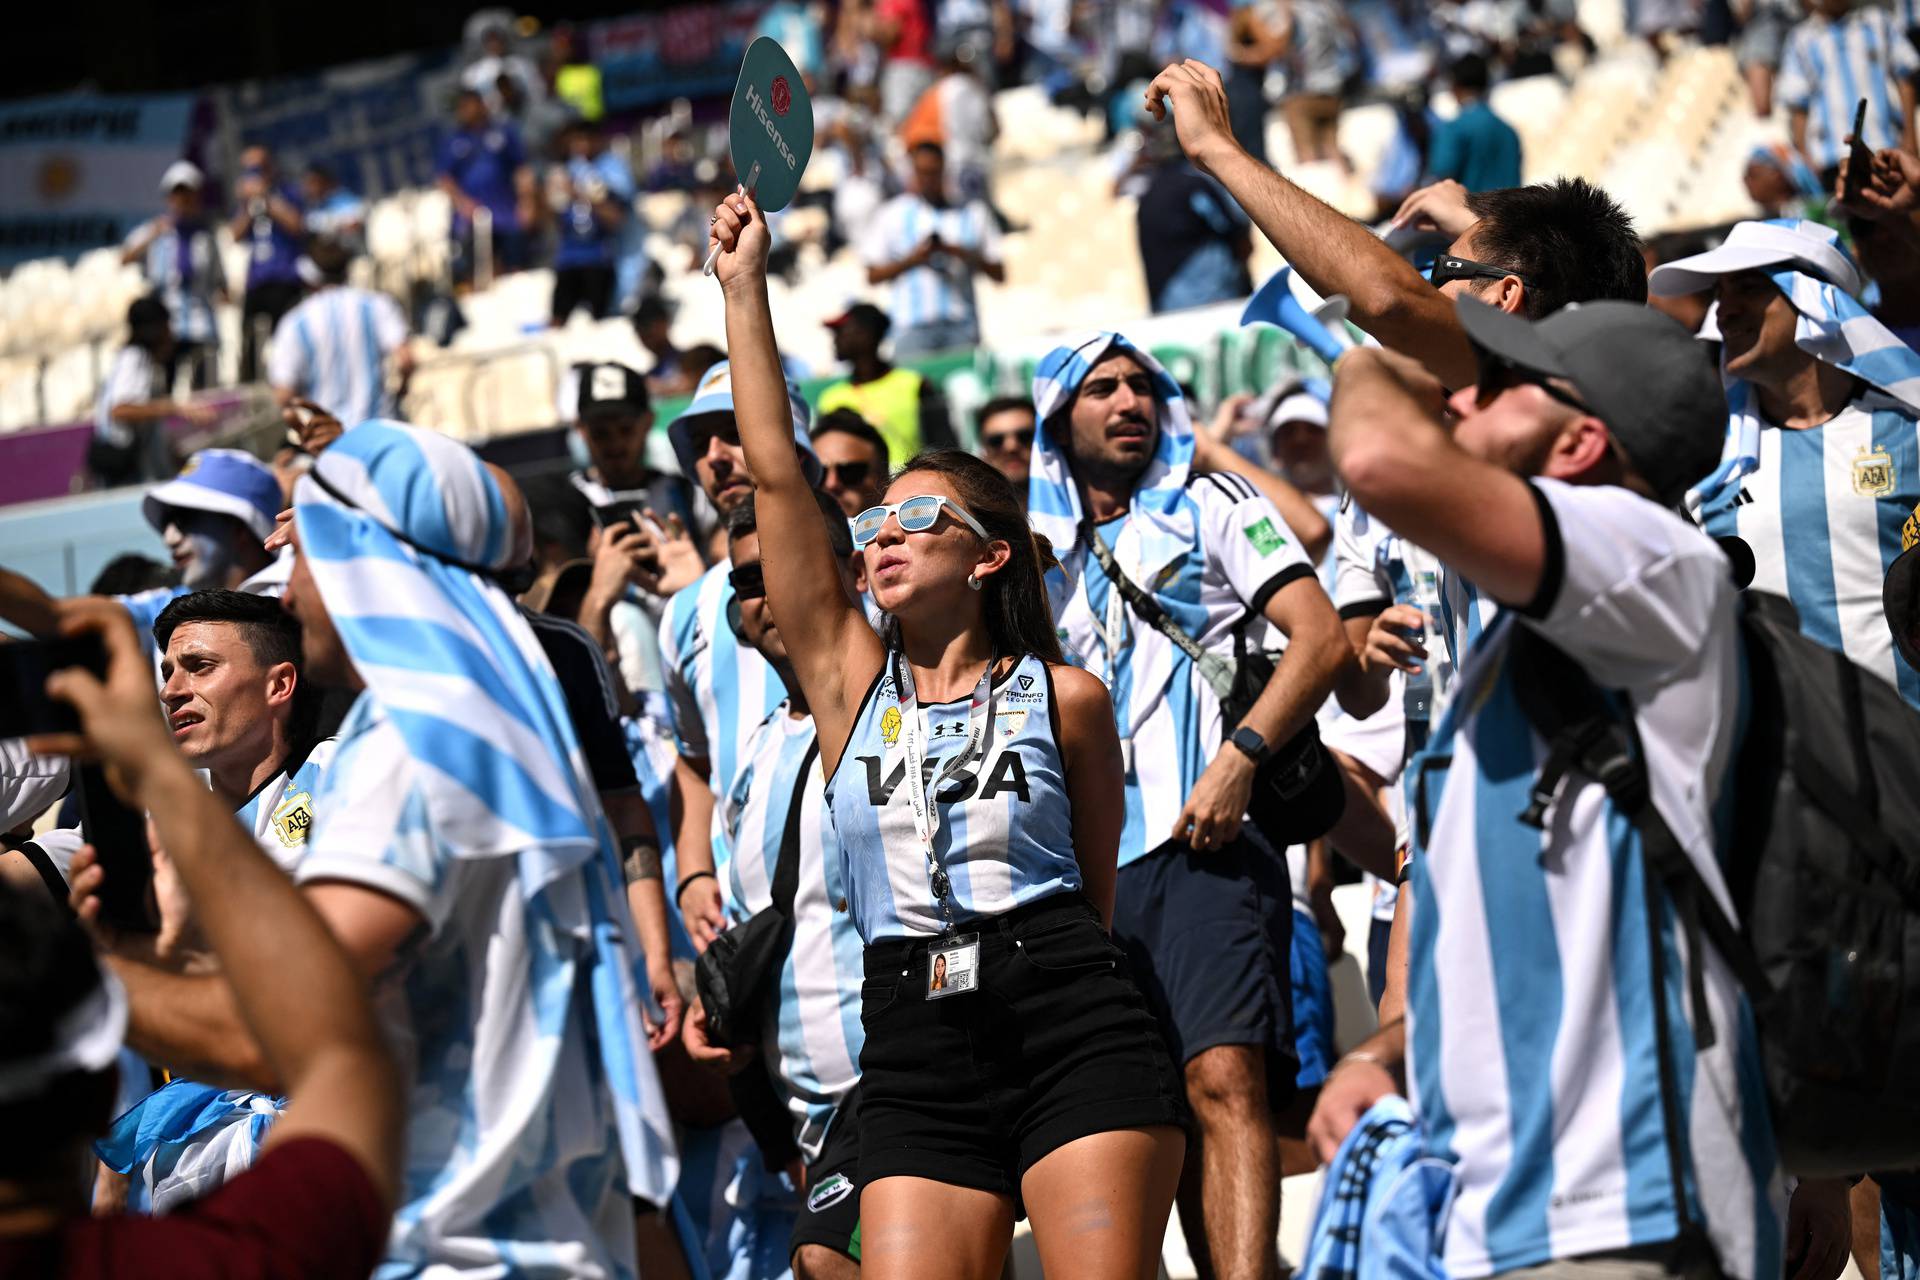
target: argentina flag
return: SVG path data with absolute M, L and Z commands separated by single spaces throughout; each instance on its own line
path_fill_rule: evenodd
M 519 559 L 502 493 L 474 452 L 444 436 L 395 422 L 371 420 L 354 427 L 323 453 L 295 490 L 298 547 L 366 694 L 403 741 L 416 780 L 407 820 L 421 819 L 449 860 L 511 859 L 521 897 L 538 923 L 539 972 L 565 976 L 574 1000 L 589 1001 L 598 1072 L 610 1092 L 630 1191 L 657 1204 L 668 1200 L 677 1171 L 671 1130 L 639 1018 L 638 949 L 613 838 L 585 766 L 562 692 L 534 635 L 511 600 L 487 575 Z M 526 999 L 542 1028 L 552 1025 L 539 1004 L 551 991 L 520 991 L 509 977 L 500 1000 Z M 350 769 L 359 758 L 343 752 L 337 768 Z

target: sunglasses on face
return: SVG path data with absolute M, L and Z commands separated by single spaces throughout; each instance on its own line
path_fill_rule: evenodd
M 762 564 L 756 562 L 734 568 L 729 572 L 728 579 L 737 600 L 744 601 L 763 598 L 767 594 Z
M 840 485 L 851 488 L 856 488 L 864 484 L 872 473 L 874 467 L 870 462 L 856 462 L 823 463 L 822 468 L 825 478 Z
M 1437 288 L 1455 280 L 1478 279 L 1501 279 L 1511 276 L 1521 279 L 1523 284 L 1527 282 L 1523 276 L 1508 268 L 1443 254 L 1436 258 L 1429 271 L 1429 282 Z
M 865 548 L 878 536 L 890 516 L 896 516 L 902 530 L 909 533 L 929 530 L 937 524 L 943 508 L 967 526 L 983 540 L 989 539 L 987 532 L 974 517 L 948 498 L 940 495 L 917 495 L 895 503 L 867 508 L 850 522 L 855 549 Z
M 1577 396 L 1554 385 L 1548 376 L 1486 352 L 1481 352 L 1478 378 L 1476 384 L 1476 406 L 1484 408 L 1505 391 L 1524 385 L 1536 386 L 1552 399 L 1582 414 L 1593 415 L 1593 409 Z
M 1025 451 L 1032 447 L 1036 433 L 1035 428 L 1024 428 L 1011 431 L 988 434 L 983 437 L 983 442 L 989 452 L 1016 450 Z

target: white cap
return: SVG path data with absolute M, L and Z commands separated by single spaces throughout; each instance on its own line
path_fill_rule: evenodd
M 164 194 L 183 186 L 196 191 L 200 190 L 203 184 L 203 174 L 199 168 L 187 160 L 178 160 L 169 165 L 163 174 L 160 183 L 160 189 Z
M 1733 226 L 1724 242 L 1714 249 L 1655 267 L 1649 278 L 1649 290 L 1659 296 L 1673 296 L 1714 289 L 1720 276 L 1773 266 L 1790 266 L 1836 286 L 1857 299 L 1864 285 L 1859 273 L 1831 230 L 1805 221 L 1743 221 Z
M 1329 419 L 1326 403 L 1310 392 L 1302 390 L 1287 395 L 1278 402 L 1267 418 L 1267 425 L 1270 430 L 1289 422 L 1300 421 L 1324 429 L 1328 427 Z

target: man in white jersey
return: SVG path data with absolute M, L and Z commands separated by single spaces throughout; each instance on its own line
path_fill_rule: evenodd
M 308 247 L 308 257 L 319 274 L 319 287 L 279 319 L 269 345 L 267 375 L 277 400 L 283 405 L 298 397 L 318 404 L 347 426 L 391 414 L 400 397 L 388 387 L 389 367 L 402 390 L 413 366 L 406 319 L 398 304 L 385 294 L 348 285 L 347 276 L 352 254 L 337 240 L 319 239 Z
M 1296 1073 L 1288 1007 L 1289 899 L 1283 858 L 1241 831 L 1259 763 L 1307 727 L 1351 657 L 1334 611 L 1291 530 L 1272 503 L 1236 474 L 1192 475 L 1193 431 L 1180 389 L 1152 357 L 1116 333 L 1099 333 L 1048 354 L 1035 371 L 1035 406 L 1041 422 L 1028 489 L 1031 524 L 1055 546 L 1073 585 L 1055 610 L 1066 651 L 1109 683 L 1125 759 L 1124 808 L 1112 935 L 1134 958 L 1136 976 L 1182 1070 L 1197 1124 L 1198 1153 L 1189 1152 L 1179 1202 L 1186 1238 L 1207 1253 L 1213 1274 L 1238 1277 L 1270 1274 L 1279 1209 L 1273 1118 L 1293 1097 Z M 1204 650 L 1232 662 L 1239 638 L 1263 649 L 1277 632 L 1287 646 L 1260 698 L 1228 737 L 1215 691 L 1186 652 L 1130 604 L 1116 574 L 1141 588 Z
M 277 598 L 284 586 L 286 567 L 263 547 L 281 508 L 280 490 L 271 470 L 250 455 L 231 449 L 203 449 L 192 456 L 176 478 L 153 487 L 142 500 L 143 515 L 167 545 L 182 584 L 113 597 L 130 612 L 142 644 L 153 645 L 153 623 L 169 602 L 194 590 L 223 587 Z M 23 818 L 32 818 L 66 791 L 70 769 L 56 757 L 31 757 L 12 745 L 0 753 L 0 830 L 9 830 Z M 38 584 L 17 573 L 0 568 L 0 618 L 33 636 L 46 638 L 56 633 L 56 600 Z
M 945 152 L 937 142 L 921 141 L 912 148 L 910 189 L 885 203 L 873 216 L 859 246 L 869 285 L 889 284 L 894 358 L 971 347 L 980 339 L 974 277 L 980 274 L 997 283 L 1005 280 L 998 225 L 983 200 L 955 202 L 949 200 Z
M 550 666 L 509 598 L 488 579 L 516 555 L 506 505 L 497 485 L 467 448 L 433 433 L 373 420 L 343 433 L 296 489 L 297 558 L 286 601 L 301 622 L 304 661 L 314 680 L 356 689 L 297 875 L 311 904 L 374 984 L 412 1082 L 403 1187 L 381 1275 L 501 1275 L 628 1277 L 635 1274 L 635 1198 L 664 1204 L 675 1176 L 672 1142 L 638 1014 L 636 947 L 616 850 Z M 137 1003 L 136 983 L 224 1028 L 202 1078 L 252 1077 L 272 1088 L 223 977 L 151 971 L 133 973 L 127 987 Z M 162 1059 L 173 1046 L 153 1039 L 145 1047 Z M 137 1039 L 159 1034 L 135 1021 Z
M 319 699 L 302 678 L 299 625 L 275 599 L 232 590 L 208 590 L 182 596 L 163 609 L 152 630 L 161 652 L 162 703 L 171 737 L 191 764 L 206 772 L 210 787 L 282 869 L 290 874 L 303 856 L 315 814 L 313 798 L 333 757 L 335 740 L 313 740 Z M 129 1204 L 159 1213 L 205 1192 L 250 1164 L 282 1101 L 268 1094 L 208 1086 L 178 1075 L 170 1084 L 118 1118 L 98 1150 L 109 1169 L 134 1178 Z M 140 986 L 142 1026 L 176 1025 L 186 1037 L 196 1034 L 191 1011 L 151 1003 L 157 992 Z M 203 1062 L 220 1055 L 223 1046 L 202 1042 L 180 1059 L 161 1059 L 162 1066 Z M 83 853 L 72 867 L 76 899 L 86 898 L 92 856 Z M 151 958 L 144 940 L 134 940 L 111 963 L 139 965 Z M 162 933 L 185 928 L 184 920 L 171 922 Z
M 696 950 L 703 950 L 727 921 L 724 896 L 715 873 L 713 816 L 717 801 L 738 774 L 743 746 L 788 694 L 779 676 L 761 655 L 737 635 L 733 621 L 738 609 L 724 559 L 670 599 L 660 627 L 659 646 L 673 728 L 680 750 L 671 784 L 679 817 L 668 876 L 676 906 Z M 775 1176 L 768 1175 L 744 1125 L 736 1121 L 717 1128 L 687 1130 L 687 1176 L 676 1197 L 691 1218 L 709 1267 L 721 1275 L 746 1276 L 771 1254 L 786 1257 L 799 1205 Z M 714 508 L 725 518 L 754 492 L 734 420 L 730 367 L 723 361 L 704 373 L 686 410 L 669 427 L 669 438 L 683 474 L 693 477 Z M 788 384 L 795 439 L 804 463 L 818 471 L 807 435 L 809 411 L 797 388 Z M 712 1185 L 700 1185 L 696 1174 L 709 1170 Z
M 1738 223 L 1719 248 L 1655 268 L 1649 287 L 1662 294 L 1716 289 L 1730 413 L 1722 464 L 1701 482 L 1694 498 L 1703 525 L 1715 537 L 1740 540 L 1752 553 L 1752 588 L 1788 597 L 1798 612 L 1802 632 L 1895 685 L 1909 704 L 1920 708 L 1920 673 L 1897 656 L 1884 617 L 1882 597 L 1885 574 L 1902 551 L 1901 528 L 1920 498 L 1920 358 L 1858 303 L 1864 280 L 1832 230 L 1818 223 L 1784 220 Z
M 755 508 L 751 496 L 728 517 L 729 557 L 742 637 L 773 666 L 790 694 L 743 745 L 740 770 L 717 807 L 715 845 L 722 855 L 717 874 L 725 888 L 729 921 L 736 926 L 772 905 L 782 857 L 794 857 L 793 937 L 757 1028 L 747 1028 L 732 1049 L 710 1044 L 704 1010 L 697 1003 L 688 1021 L 688 1050 L 695 1058 L 732 1070 L 737 1097 L 742 1083 L 770 1074 L 791 1138 L 781 1142 L 762 1136 L 763 1150 L 799 1152 L 788 1173 L 806 1194 L 791 1237 L 790 1257 L 797 1280 L 847 1280 L 859 1274 L 858 1130 L 855 1094 L 864 1035 L 861 1020 L 863 943 L 848 911 L 847 868 L 826 808 L 815 726 L 766 597 Z M 855 597 L 850 528 L 830 497 L 818 495 L 850 599 Z M 741 1046 L 759 1054 L 742 1065 Z
M 1633 830 L 1596 781 L 1576 771 L 1564 778 L 1541 829 L 1522 820 L 1545 750 L 1521 706 L 1509 649 L 1521 627 L 1556 645 L 1597 684 L 1624 697 L 1649 766 L 1652 801 L 1724 908 L 1725 809 L 1742 689 L 1729 564 L 1717 546 L 1670 509 L 1717 458 L 1726 410 L 1716 380 L 1679 324 L 1646 307 L 1606 302 L 1570 308 L 1536 325 L 1462 300 L 1458 317 L 1481 355 L 1477 385 L 1450 397 L 1414 362 L 1385 352 L 1353 351 L 1340 361 L 1331 435 L 1337 465 L 1355 500 L 1507 605 L 1467 656 L 1455 697 L 1422 761 L 1412 871 L 1406 1011 L 1334 1068 L 1309 1131 L 1325 1158 L 1378 1098 L 1407 1086 L 1427 1153 L 1451 1165 L 1455 1182 L 1438 1263 L 1461 1280 L 1493 1274 L 1777 1277 L 1783 1272 L 1784 1207 L 1750 1009 L 1722 958 L 1693 950 L 1661 902 Z M 1697 972 L 1701 1006 L 1686 997 Z

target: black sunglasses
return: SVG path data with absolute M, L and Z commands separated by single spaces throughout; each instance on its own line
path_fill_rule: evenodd
M 728 579 L 737 600 L 743 601 L 763 598 L 767 594 L 762 564 L 753 563 L 734 568 L 729 572 Z
M 1523 385 L 1535 385 L 1552 399 L 1582 414 L 1594 415 L 1594 410 L 1579 397 L 1552 384 L 1550 376 L 1523 366 L 1484 350 L 1479 350 L 1479 370 L 1476 386 L 1476 405 L 1483 408 L 1505 391 Z
M 982 441 L 988 451 L 1004 451 L 1011 448 L 1022 450 L 1030 449 L 1034 441 L 1036 433 L 1034 428 L 1029 427 L 1005 432 L 983 434 Z
M 822 469 L 825 476 L 836 480 L 840 484 L 850 487 L 857 487 L 865 483 L 872 472 L 874 466 L 868 462 L 855 462 L 823 463 Z
M 1525 277 L 1509 268 L 1443 254 L 1436 258 L 1430 269 L 1428 279 L 1436 288 L 1455 280 L 1472 279 L 1501 279 L 1512 276 L 1521 280 L 1523 284 L 1528 283 Z

